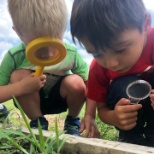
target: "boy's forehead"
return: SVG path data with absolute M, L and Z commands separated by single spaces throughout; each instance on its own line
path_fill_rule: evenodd
M 121 35 L 119 35 L 115 41 L 113 39 L 112 45 L 113 43 L 113 47 L 119 47 L 128 45 L 132 42 L 137 39 L 138 34 L 140 33 L 138 29 L 130 29 L 128 30 L 127 30 L 121 33 Z
M 129 30 L 125 31 L 118 36 L 116 40 L 112 40 L 111 45 L 114 49 L 117 48 L 119 48 L 127 45 L 131 43 L 136 37 L 135 32 L 137 30 Z M 82 39 L 81 41 L 86 48 L 87 50 L 91 51 L 95 51 L 95 48 L 93 44 L 86 38 Z
M 112 49 L 116 49 L 117 47 L 117 49 L 122 47 L 125 46 L 129 45 L 132 41 L 132 39 L 121 39 L 116 41 L 114 41 L 116 42 L 112 44 Z

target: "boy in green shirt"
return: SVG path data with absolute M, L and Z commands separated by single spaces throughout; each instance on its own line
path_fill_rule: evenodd
M 84 81 L 88 80 L 87 79 L 88 73 L 88 67 L 76 50 L 76 48 L 72 46 L 67 43 L 64 43 L 67 51 L 66 56 L 61 62 L 55 65 L 44 67 L 44 74 L 35 78 L 33 73 L 36 69 L 37 66 L 34 65 L 27 60 L 25 53 L 26 46 L 33 40 L 37 38 L 44 37 L 49 37 L 56 38 L 62 40 L 66 28 L 67 22 L 67 10 L 66 5 L 64 0 L 47 0 L 43 1 L 31 0 L 8 0 L 8 6 L 9 10 L 13 23 L 13 28 L 21 39 L 23 43 L 16 47 L 11 48 L 5 55 L 0 67 L 0 87 L 1 95 L 0 100 L 1 102 L 6 101 L 12 98 L 12 94 L 16 97 L 22 108 L 31 121 L 30 122 L 30 126 L 34 128 L 38 127 L 37 121 L 39 119 L 43 129 L 48 130 L 48 122 L 43 115 L 50 114 L 55 114 L 63 112 L 68 109 L 68 115 L 65 120 L 64 129 L 66 133 L 79 136 L 80 121 L 78 115 L 82 107 L 85 100 L 86 92 L 86 87 Z M 40 50 L 43 54 L 51 50 L 47 47 Z

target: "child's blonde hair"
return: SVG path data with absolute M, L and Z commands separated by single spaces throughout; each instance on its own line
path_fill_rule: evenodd
M 14 26 L 16 30 L 20 35 L 25 34 L 31 34 L 35 36 L 36 37 L 46 36 L 50 36 L 60 38 L 62 38 L 63 34 L 66 29 L 67 21 L 67 7 L 65 3 L 65 0 L 8 0 L 8 7 Z

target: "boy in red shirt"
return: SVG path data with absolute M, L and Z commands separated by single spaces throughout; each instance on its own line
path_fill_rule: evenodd
M 86 130 L 86 137 L 91 133 L 91 137 L 97 136 L 98 132 L 95 126 L 94 119 L 96 106 L 97 106 L 99 118 L 105 123 L 115 126 L 119 131 L 119 141 L 141 145 L 154 146 L 154 109 L 153 111 L 154 103 L 154 90 L 152 90 L 152 94 L 146 99 L 142 101 L 138 104 L 132 105 L 126 94 L 126 88 L 129 83 L 135 80 L 141 79 L 148 80 L 154 89 L 154 68 L 153 70 L 154 62 L 154 29 L 151 28 L 151 17 L 145 8 L 142 0 L 89 0 L 74 0 L 71 19 L 71 31 L 74 41 L 76 37 L 80 43 L 84 45 L 88 53 L 92 54 L 94 58 L 90 68 L 88 83 L 87 104 L 85 116 L 82 122 L 80 131 Z

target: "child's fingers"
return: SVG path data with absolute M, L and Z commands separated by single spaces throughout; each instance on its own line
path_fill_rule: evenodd
M 117 106 L 131 105 L 130 104 L 130 100 L 128 99 L 123 98 L 121 99 L 120 99 L 116 105 Z
M 150 96 L 149 96 L 151 100 L 154 100 L 154 94 L 150 94 Z
M 87 137 L 89 137 L 91 133 L 91 129 L 89 124 L 88 126 L 87 124 L 84 136 Z
M 84 131 L 85 127 L 84 128 L 84 123 L 82 121 L 80 127 L 79 132 L 82 133 Z
M 154 94 L 154 89 L 152 89 L 151 93 Z
M 89 136 L 91 138 L 100 138 L 100 134 L 96 127 L 94 126 L 91 127 L 91 132 Z
M 40 76 L 41 81 L 42 80 L 46 79 L 46 74 L 45 76 L 44 74 Z
M 133 112 L 138 110 L 143 106 L 140 104 L 134 104 L 132 105 L 130 101 L 130 100 L 123 98 L 117 103 L 116 108 L 120 108 L 117 110 L 119 110 L 126 113 Z
M 151 103 L 151 105 L 154 111 L 154 103 Z
M 150 99 L 152 108 L 154 109 L 154 94 L 150 94 L 149 98 L 150 96 Z

